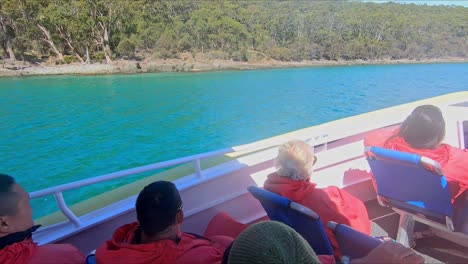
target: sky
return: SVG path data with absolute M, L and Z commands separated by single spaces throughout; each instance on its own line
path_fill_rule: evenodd
M 390 1 L 382 0 L 364 0 L 367 2 L 376 2 L 380 3 L 389 2 L 406 3 L 410 4 L 411 3 L 418 4 L 437 5 L 456 5 L 461 6 L 468 7 L 468 0 L 456 0 L 458 1 L 444 0 L 397 0 Z

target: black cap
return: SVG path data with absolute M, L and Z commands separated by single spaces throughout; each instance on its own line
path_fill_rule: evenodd
M 176 214 L 183 204 L 179 193 L 176 187 L 172 182 L 164 181 L 156 181 L 146 186 L 140 193 L 136 202 L 136 208 L 137 218 L 143 232 L 148 235 L 154 235 L 164 230 L 175 223 Z

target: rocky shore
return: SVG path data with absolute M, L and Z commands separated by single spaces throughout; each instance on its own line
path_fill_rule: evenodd
M 304 61 L 298 62 L 289 61 L 265 60 L 257 62 L 242 62 L 227 60 L 205 60 L 201 61 L 178 59 L 131 61 L 133 60 L 116 60 L 109 64 L 100 63 L 88 64 L 81 64 L 77 63 L 64 65 L 56 65 L 32 64 L 20 62 L 10 63 L 4 62 L 0 67 L 0 77 L 28 76 L 45 75 L 90 75 L 113 74 L 129 74 L 144 73 L 167 72 L 194 72 L 209 71 L 232 70 L 243 70 L 304 67 L 325 66 L 354 65 L 389 64 L 439 63 L 468 63 L 468 58 L 438 58 L 436 59 L 412 60 L 408 59 L 396 60 L 385 59 L 383 60 L 356 60 L 350 61 L 340 60 L 336 61 L 328 60 Z

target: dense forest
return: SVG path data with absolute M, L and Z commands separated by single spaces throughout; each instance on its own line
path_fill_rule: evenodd
M 393 3 L 379 4 L 350 1 L 235 1 L 109 0 L 0 0 L 0 57 L 11 60 L 52 60 L 57 63 L 109 61 L 116 59 L 177 58 L 190 52 L 195 57 L 201 54 L 207 58 L 241 61 L 253 61 L 260 58 L 269 58 L 286 61 L 317 60 L 321 59 L 328 60 L 417 59 L 468 56 L 468 8 L 449 6 L 425 6 L 410 4 L 403 5 Z

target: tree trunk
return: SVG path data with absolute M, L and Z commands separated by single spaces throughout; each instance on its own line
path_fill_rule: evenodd
M 88 47 L 86 47 L 86 63 L 89 64 L 90 64 L 90 60 Z
M 4 54 L 8 54 L 6 47 L 4 43 L 1 43 L 1 44 Z
M 112 55 L 111 50 L 109 44 L 109 36 L 107 27 L 104 28 L 103 45 L 103 50 L 105 54 L 106 62 L 107 63 L 108 63 L 112 62 L 111 55 Z
M 12 48 L 11 41 L 12 40 L 8 39 L 6 41 L 6 51 L 8 52 L 10 60 L 16 61 L 16 58 Z
M 84 61 L 82 57 L 80 56 L 78 52 L 76 52 L 70 41 L 67 38 L 66 40 L 67 44 L 69 47 L 72 53 L 75 54 L 75 55 L 79 60 L 81 63 L 84 63 Z
M 53 51 L 56 55 L 59 60 L 64 60 L 63 55 L 57 48 L 54 42 L 53 41 L 49 31 L 43 26 L 39 24 L 37 24 L 38 27 L 44 35 L 45 37 L 44 41 L 49 44 Z
M 75 55 L 79 60 L 81 63 L 84 63 L 84 61 L 82 57 L 77 53 L 75 53 Z
M 0 30 L 3 32 L 4 38 L 4 42 L 2 46 L 5 52 L 5 54 L 8 54 L 10 60 L 16 61 L 16 58 L 12 48 L 12 42 L 11 44 L 12 38 L 12 37 L 9 31 L 9 27 L 6 22 L 4 17 L 0 13 L 0 20 L 1 26 Z M 0 4 L 0 8 L 1 10 L 1 6 Z
M 82 57 L 80 56 L 78 52 L 76 52 L 74 46 L 72 44 L 72 39 L 70 33 L 68 32 L 65 34 L 59 27 L 58 29 L 62 37 L 66 42 L 66 43 L 70 50 L 72 54 L 73 54 L 78 58 L 81 63 L 84 63 L 84 61 Z

